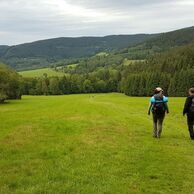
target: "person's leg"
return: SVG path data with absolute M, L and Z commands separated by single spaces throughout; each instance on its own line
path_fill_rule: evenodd
M 194 130 L 193 126 L 194 122 L 193 124 L 193 119 L 189 116 L 188 115 L 187 120 L 188 128 L 190 136 L 191 139 L 194 140 Z
M 156 114 L 153 114 L 153 137 L 157 138 L 157 118 Z
M 194 139 L 194 135 L 193 128 L 193 124 L 189 124 L 188 127 L 190 135 L 190 137 L 193 141 Z
M 162 116 L 161 114 L 158 118 L 158 125 L 157 129 L 158 127 L 157 133 L 157 137 L 160 138 L 161 136 L 163 124 L 164 119 L 165 115 L 164 113 Z

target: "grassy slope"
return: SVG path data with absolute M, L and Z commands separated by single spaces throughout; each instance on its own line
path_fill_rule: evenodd
M 55 71 L 50 68 L 42 68 L 44 69 L 31 70 L 19 72 L 23 77 L 39 77 L 43 76 L 44 72 L 45 73 L 50 77 L 51 76 L 64 76 L 64 73 Z
M 165 122 L 163 137 L 160 140 L 152 139 L 152 121 L 146 114 L 147 110 L 148 98 L 132 98 L 119 94 L 102 94 L 100 95 L 75 95 L 52 97 L 24 97 L 22 101 L 14 101 L 0 106 L 0 193 L 13 194 L 46 193 L 50 194 L 71 193 L 120 193 L 141 193 L 154 194 L 169 193 L 173 194 L 186 193 L 190 194 L 194 192 L 194 187 L 193 183 L 194 177 L 194 153 L 193 151 L 194 143 L 189 140 L 185 120 L 180 113 L 185 99 L 181 98 L 171 99 L 170 103 L 171 113 L 167 118 Z

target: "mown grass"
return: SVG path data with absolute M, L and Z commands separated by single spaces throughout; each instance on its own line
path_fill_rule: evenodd
M 54 69 L 48 68 L 45 68 L 41 69 L 32 70 L 22 71 L 18 73 L 24 77 L 31 77 L 29 78 L 38 77 L 42 77 L 45 73 L 49 76 L 48 77 L 54 76 L 58 76 L 61 77 L 65 75 L 64 73 L 59 71 L 55 71 Z
M 134 65 L 139 62 L 143 62 L 145 60 L 133 60 L 125 59 L 123 62 L 124 67 L 125 66 Z
M 146 115 L 148 103 L 148 98 L 133 98 L 125 96 L 121 94 L 91 94 L 87 95 L 79 95 L 40 97 L 24 96 L 22 101 L 12 101 L 6 104 L 0 105 L 0 194 L 37 194 L 46 193 L 50 194 L 75 193 L 86 193 L 90 194 L 99 193 L 128 193 L 137 194 L 141 193 L 154 194 L 188 194 L 194 193 L 194 142 L 189 141 L 185 118 L 183 118 L 181 112 L 184 100 L 183 98 L 170 98 L 170 104 L 171 114 L 166 117 L 163 135 L 160 140 L 152 138 L 152 123 L 151 118 Z
M 77 64 L 70 64 L 66 66 L 68 69 L 74 69 L 79 65 Z

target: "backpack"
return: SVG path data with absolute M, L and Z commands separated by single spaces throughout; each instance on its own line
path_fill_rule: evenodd
M 154 96 L 155 100 L 153 107 L 153 113 L 158 114 L 164 114 L 166 109 L 165 106 L 164 100 L 163 97 Z
M 192 103 L 190 107 L 190 113 L 193 114 L 194 114 L 194 98 L 192 98 Z

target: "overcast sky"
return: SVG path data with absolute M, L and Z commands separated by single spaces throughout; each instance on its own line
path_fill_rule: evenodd
M 190 26 L 194 26 L 194 0 L 0 0 L 0 45 L 6 44 L 11 45 L 43 39 L 58 37 L 94 36 L 101 36 L 113 34 L 124 34 L 147 33 L 152 33 L 163 32 Z

